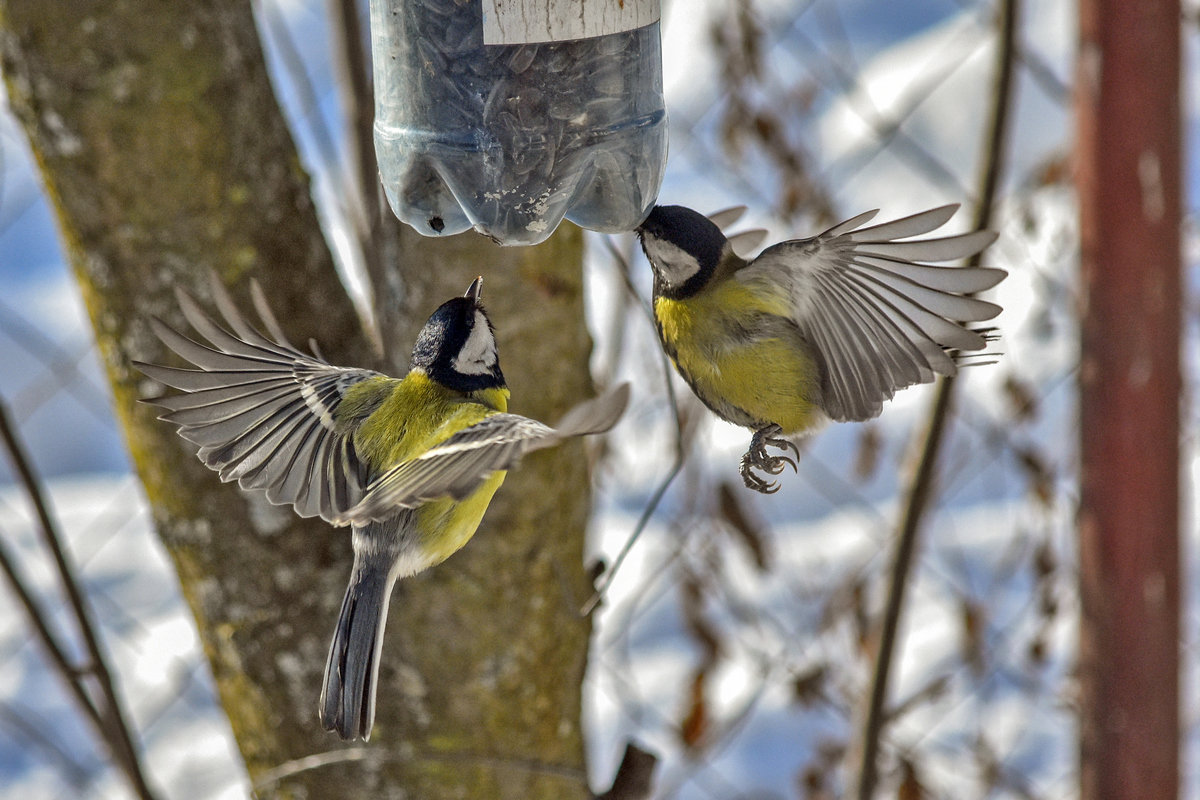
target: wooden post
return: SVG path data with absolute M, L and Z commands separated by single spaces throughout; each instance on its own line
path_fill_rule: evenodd
M 1078 524 L 1082 613 L 1080 639 L 1081 721 L 1081 797 L 1085 800 L 1168 800 L 1179 796 L 1179 657 L 1180 637 L 1179 464 L 1181 288 L 1180 220 L 1181 216 L 1180 7 L 1178 0 L 1080 0 L 1080 38 L 1077 68 L 1077 175 L 1081 218 L 1082 352 L 1079 373 L 1081 442 L 1081 492 Z

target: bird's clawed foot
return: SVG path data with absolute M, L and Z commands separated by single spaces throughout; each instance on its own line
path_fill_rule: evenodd
M 740 473 L 747 488 L 765 494 L 776 493 L 780 488 L 777 482 L 764 480 L 752 472 L 753 469 L 759 469 L 771 475 L 779 475 L 783 470 L 785 465 L 791 466 L 797 472 L 797 461 L 787 456 L 770 456 L 765 449 L 768 445 L 786 451 L 790 449 L 799 459 L 799 450 L 794 443 L 781 437 L 782 429 L 777 425 L 773 424 L 756 431 L 753 435 L 748 449 L 740 461 Z

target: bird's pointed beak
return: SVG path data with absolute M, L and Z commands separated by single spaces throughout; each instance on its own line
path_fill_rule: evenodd
M 480 301 L 482 288 L 482 276 L 478 276 L 472 283 L 463 296 L 473 299 L 473 301 L 477 303 Z

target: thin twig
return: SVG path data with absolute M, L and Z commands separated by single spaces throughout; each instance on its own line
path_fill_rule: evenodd
M 374 115 L 372 79 L 368 67 L 369 57 L 364 46 L 364 33 L 359 17 L 359 4 L 354 0 L 328 0 L 334 67 L 341 86 L 340 99 L 348 126 L 347 146 L 348 156 L 357 186 L 368 242 L 372 242 L 381 218 L 380 185 L 373 136 Z
M 82 636 L 89 661 L 88 670 L 96 679 L 105 701 L 103 706 L 96 710 L 106 740 L 116 760 L 126 774 L 136 794 L 144 800 L 153 800 L 153 795 L 146 780 L 133 740 L 118 697 L 112 675 L 99 644 L 96 628 L 62 544 L 47 502 L 10 418 L 6 404 L 0 399 L 0 434 L 19 478 L 34 508 L 42 541 L 52 555 L 70 607 Z M 44 641 L 58 647 L 52 637 Z
M 254 790 L 258 792 L 304 772 L 321 769 L 338 764 L 363 761 L 377 763 L 411 763 L 419 761 L 431 761 L 449 764 L 520 769 L 533 774 L 560 778 L 570 781 L 586 781 L 586 775 L 582 768 L 551 763 L 537 759 L 454 751 L 402 751 L 385 748 L 358 746 L 326 751 L 288 761 L 262 773 L 254 782 Z
M 636 526 L 625 542 L 612 564 L 604 573 L 596 590 L 580 611 L 581 616 L 588 616 L 602 600 L 624 561 L 646 526 L 668 488 L 682 469 L 685 458 L 683 429 L 669 364 L 665 353 L 660 350 L 660 354 L 669 406 L 675 423 L 675 451 L 673 465 L 655 490 L 643 511 Z M 606 242 L 611 254 L 624 267 L 621 271 L 627 289 L 634 298 L 638 297 L 630 276 L 630 271 L 623 255 L 616 249 L 611 240 L 606 238 Z M 638 301 L 637 305 L 647 312 L 653 326 L 653 312 Z
M 353 0 L 327 0 L 330 17 L 334 70 L 338 77 L 340 101 L 344 110 L 346 147 L 352 180 L 351 192 L 356 199 L 355 241 L 371 296 L 368 328 L 385 362 L 397 366 L 404 365 L 407 352 L 393 352 L 405 323 L 403 290 L 398 286 L 394 266 L 401 257 L 403 225 L 388 207 L 381 178 L 374 138 L 375 106 L 370 54 L 365 46 L 367 32 L 359 15 L 361 4 Z
M 613 382 L 613 377 L 617 372 L 624 349 L 628 319 L 628 310 L 631 302 L 637 302 L 637 298 L 628 291 L 617 291 L 614 300 L 612 313 L 608 323 L 608 332 L 605 338 L 609 352 L 608 358 L 604 366 L 598 370 L 598 378 L 601 383 L 606 385 Z M 627 290 L 632 284 L 629 268 L 628 253 L 632 250 L 633 237 L 620 237 L 621 247 L 614 243 L 614 237 L 606 237 L 606 245 L 610 253 L 618 253 L 622 256 L 618 259 L 619 277 Z
M 383 266 L 383 249 L 382 242 L 384 217 L 380 181 L 373 136 L 374 116 L 373 86 L 369 66 L 369 55 L 364 47 L 365 33 L 359 17 L 359 4 L 354 0 L 328 0 L 334 66 L 341 88 L 339 95 L 347 125 L 346 145 L 357 203 L 361 216 L 358 226 L 359 246 L 369 279 L 376 280 Z
M 71 663 L 50 624 L 48 615 L 42 610 L 19 570 L 16 559 L 11 556 L 0 537 L 0 569 L 4 574 L 10 587 L 29 619 L 36 637 L 45 649 L 55 669 L 68 685 L 80 708 L 95 726 L 98 734 L 104 739 L 106 732 L 105 724 L 100 712 L 83 685 L 81 671 Z
M 382 761 L 384 751 L 374 748 L 359 746 L 326 751 L 287 761 L 263 772 L 254 780 L 253 789 L 257 793 L 301 773 L 343 763 L 365 761 Z
M 910 483 L 889 580 L 888 592 L 880 634 L 867 714 L 859 750 L 861 759 L 855 796 L 860 800 L 871 800 L 878 778 L 878 755 L 882 730 L 886 720 L 885 705 L 900 616 L 920 528 L 931 497 L 941 442 L 949 419 L 955 381 L 946 377 L 939 384 L 919 462 Z M 988 138 L 973 229 L 990 228 L 1002 168 L 1011 101 L 1018 0 L 1004 0 L 1000 7 L 996 81 L 987 132 Z M 980 257 L 978 253 L 970 262 L 977 266 Z

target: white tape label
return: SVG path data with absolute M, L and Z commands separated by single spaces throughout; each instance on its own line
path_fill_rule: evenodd
M 635 29 L 657 22 L 660 18 L 660 0 L 481 0 L 482 7 L 484 44 L 524 44 L 572 40 L 607 35 Z

